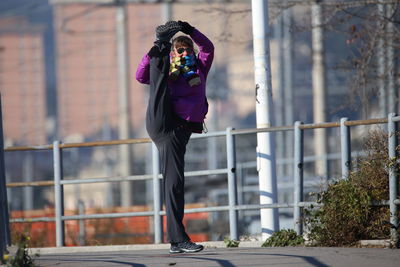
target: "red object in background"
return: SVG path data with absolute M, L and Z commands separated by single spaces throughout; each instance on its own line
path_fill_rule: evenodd
M 151 216 L 111 218 L 85 220 L 85 245 L 108 245 L 131 244 L 149 244 L 153 243 L 153 221 Z M 11 223 L 11 228 L 12 236 L 18 233 L 24 233 L 30 237 L 30 247 L 54 247 L 56 244 L 55 231 L 55 221 L 50 222 L 35 222 Z M 183 222 L 192 241 L 196 242 L 200 242 L 209 240 L 208 222 L 209 214 L 206 212 L 185 214 Z M 79 220 L 70 220 L 65 222 L 65 246 L 79 246 Z M 11 218 L 32 218 L 47 217 L 54 218 L 55 214 L 54 208 L 46 208 L 42 210 L 22 211 L 11 211 Z M 131 212 L 148 211 L 148 206 L 134 206 L 126 208 L 119 207 L 111 209 L 90 209 L 86 210 L 85 214 L 116 213 Z M 195 208 L 204 207 L 204 203 L 186 205 L 186 208 Z M 76 215 L 76 211 L 65 211 L 65 215 Z M 166 220 L 164 216 L 163 223 L 164 233 L 166 233 Z M 199 228 L 195 225 L 202 225 L 203 227 Z M 166 242 L 166 235 L 163 240 Z

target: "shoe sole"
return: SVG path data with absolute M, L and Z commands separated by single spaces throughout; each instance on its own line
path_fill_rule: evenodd
M 184 253 L 184 251 L 171 251 L 170 249 L 169 253 L 172 254 L 177 254 Z
M 193 253 L 202 251 L 205 248 L 203 247 L 195 250 L 182 249 L 178 251 L 174 251 L 170 250 L 170 252 L 169 250 L 170 254 L 188 253 Z

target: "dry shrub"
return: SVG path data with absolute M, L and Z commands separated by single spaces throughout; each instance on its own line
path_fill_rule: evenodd
M 365 156 L 357 160 L 355 169 L 350 174 L 348 179 L 343 179 L 337 180 L 328 186 L 327 190 L 321 193 L 318 201 L 324 205 L 318 209 L 313 208 L 305 210 L 306 221 L 308 229 L 308 237 L 313 244 L 325 246 L 349 246 L 355 244 L 358 240 L 369 239 L 384 239 L 389 238 L 390 232 L 390 225 L 386 223 L 389 219 L 390 214 L 388 206 L 371 206 L 372 202 L 387 200 L 389 199 L 389 175 L 388 168 L 390 165 L 388 154 L 387 134 L 380 130 L 370 132 L 368 136 L 364 141 Z

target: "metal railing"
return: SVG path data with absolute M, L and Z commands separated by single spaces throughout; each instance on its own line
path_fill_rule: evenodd
M 350 130 L 351 126 L 387 123 L 389 136 L 389 155 L 391 159 L 396 157 L 396 122 L 400 121 L 400 116 L 397 117 L 393 114 L 389 114 L 388 118 L 349 121 L 344 117 L 338 122 L 311 124 L 304 124 L 297 122 L 291 126 L 236 130 L 231 128 L 221 131 L 193 136 L 192 139 L 226 136 L 227 167 L 222 169 L 185 172 L 185 176 L 192 176 L 222 174 L 227 174 L 228 184 L 228 205 L 201 208 L 185 209 L 185 213 L 229 211 L 230 238 L 238 240 L 238 210 L 258 210 L 268 208 L 294 208 L 294 227 L 298 234 L 303 233 L 302 208 L 312 205 L 319 206 L 314 202 L 304 202 L 303 186 L 304 164 L 304 131 L 309 129 L 328 128 L 340 127 L 342 173 L 343 179 L 348 176 L 350 169 L 351 155 Z M 161 210 L 160 187 L 159 179 L 161 178 L 157 149 L 154 144 L 152 148 L 153 160 L 153 173 L 148 175 L 139 175 L 69 180 L 63 180 L 62 163 L 62 149 L 71 148 L 131 144 L 151 143 L 150 138 L 113 141 L 63 144 L 57 141 L 50 145 L 31 147 L 14 147 L 6 148 L 5 151 L 53 150 L 54 168 L 54 181 L 41 181 L 22 183 L 8 183 L 7 187 L 36 186 L 46 186 L 53 185 L 55 192 L 55 217 L 12 219 L 11 222 L 55 221 L 56 225 L 56 247 L 64 246 L 64 220 L 77 220 L 142 216 L 154 216 L 154 243 L 162 243 L 162 222 L 161 217 L 166 213 Z M 263 132 L 294 131 L 294 203 L 278 203 L 258 205 L 238 205 L 237 201 L 235 136 Z M 154 195 L 153 202 L 154 209 L 151 211 L 116 213 L 64 216 L 64 202 L 63 190 L 64 185 L 76 184 L 130 181 L 153 179 L 153 191 Z M 390 166 L 389 177 L 390 195 L 389 201 L 382 203 L 390 206 L 390 224 L 398 226 L 397 214 L 400 201 L 397 197 L 398 193 L 398 177 L 394 166 Z M 398 232 L 393 228 L 391 232 L 391 238 L 394 243 L 398 241 Z

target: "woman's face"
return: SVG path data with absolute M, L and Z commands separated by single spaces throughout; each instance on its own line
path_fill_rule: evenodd
M 174 56 L 178 57 L 182 57 L 187 56 L 193 54 L 193 48 L 189 47 L 185 45 L 175 45 L 174 48 L 173 53 L 174 51 Z

